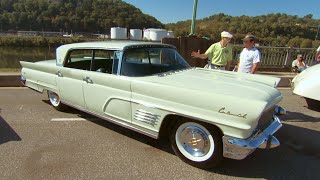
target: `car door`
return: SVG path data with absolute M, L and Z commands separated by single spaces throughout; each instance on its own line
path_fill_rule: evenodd
M 91 62 L 92 50 L 75 49 L 67 53 L 65 62 L 63 67 L 58 68 L 57 77 L 58 75 L 57 81 L 59 89 L 59 95 L 63 102 L 69 105 L 74 106 L 78 108 L 85 109 L 85 104 L 83 94 L 83 85 L 84 81 L 83 76 L 84 73 L 90 70 Z
M 94 50 L 93 62 L 91 71 L 84 73 L 82 78 L 87 80 L 86 81 L 83 86 L 85 103 L 88 110 L 102 116 L 107 117 L 115 118 L 124 122 L 131 122 L 131 109 L 130 100 L 131 96 L 130 83 L 130 78 L 118 76 L 118 62 L 121 56 L 119 52 L 110 51 L 106 50 Z

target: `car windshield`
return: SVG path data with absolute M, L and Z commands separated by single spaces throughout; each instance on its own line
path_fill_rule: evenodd
M 179 70 L 189 68 L 190 66 L 175 49 L 171 48 L 161 48 L 158 47 L 154 48 L 137 48 L 127 49 L 125 52 L 121 68 L 121 75 L 128 76 L 144 76 L 151 75 L 159 73 L 162 73 L 174 70 Z

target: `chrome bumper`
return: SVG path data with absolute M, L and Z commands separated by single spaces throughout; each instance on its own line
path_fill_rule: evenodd
M 20 81 L 24 87 L 26 84 L 26 78 L 25 78 L 22 76 L 20 76 Z
M 291 78 L 290 80 L 289 78 L 290 87 L 293 92 L 294 89 L 294 83 Z
M 282 127 L 282 125 L 279 118 L 278 117 L 274 115 L 273 118 L 273 122 L 266 128 L 247 139 L 238 139 L 226 136 L 223 136 L 223 156 L 227 158 L 235 159 L 239 160 L 243 159 L 253 152 L 256 148 L 267 149 L 273 148 L 279 146 L 280 142 L 273 135 L 278 129 Z

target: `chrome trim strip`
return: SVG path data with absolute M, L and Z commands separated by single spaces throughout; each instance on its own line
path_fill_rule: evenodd
M 154 121 L 158 119 L 154 117 L 147 117 L 143 115 L 139 114 L 135 114 L 134 117 L 135 117 L 147 120 L 152 121 Z
M 237 160 L 243 159 L 253 152 L 256 148 L 260 148 L 265 149 L 272 148 L 276 147 L 280 145 L 280 143 L 273 135 L 274 133 L 282 127 L 282 125 L 279 118 L 278 117 L 274 115 L 273 117 L 273 121 L 268 127 L 263 130 L 258 132 L 247 139 L 239 139 L 226 136 L 223 136 L 223 156 L 228 158 L 235 159 L 239 159 Z
M 78 109 L 79 110 L 95 116 L 113 123 L 121 126 L 132 130 L 143 134 L 158 140 L 159 134 L 160 133 L 153 131 L 155 133 L 148 132 L 145 130 L 143 130 L 139 129 L 131 124 L 129 124 L 118 118 L 113 117 L 108 115 L 103 115 L 95 113 L 91 111 L 87 110 L 82 107 L 78 106 L 75 106 L 65 101 L 61 100 L 62 103 L 74 108 Z M 141 128 L 143 127 L 138 127 Z
M 138 121 L 144 122 L 154 127 L 154 126 L 158 124 L 157 123 L 159 119 L 160 116 L 161 118 L 161 116 L 156 114 L 145 111 L 141 109 L 140 109 L 136 110 L 136 111 L 134 115 L 134 119 Z
M 154 121 L 152 121 L 144 119 L 139 118 L 135 118 L 135 120 L 143 122 L 148 124 L 154 127 L 155 126 L 158 124 Z
M 159 116 L 159 115 L 145 111 L 141 109 L 138 109 L 137 112 L 140 113 L 141 113 L 152 116 Z

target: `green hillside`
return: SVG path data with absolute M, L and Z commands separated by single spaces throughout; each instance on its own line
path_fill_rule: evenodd
M 320 21 L 319 19 L 313 19 L 311 15 L 307 15 L 302 18 L 285 14 L 271 14 L 253 17 L 245 16 L 233 17 L 222 13 L 202 19 L 196 21 L 196 32 L 198 36 L 211 38 L 217 41 L 220 39 L 220 33 L 224 30 L 229 31 L 235 35 L 235 43 L 241 43 L 241 39 L 248 33 L 251 33 L 255 35 L 259 38 L 258 42 L 262 45 L 283 46 L 306 47 L 317 47 L 319 44 L 320 34 L 319 34 L 316 42 L 315 39 Z M 187 21 L 182 21 L 175 23 L 167 24 L 166 28 L 174 31 L 176 36 L 187 36 L 190 32 L 191 19 Z
M 163 24 L 153 17 L 142 13 L 141 10 L 131 5 L 120 0 L 0 0 L 0 31 L 17 31 L 21 30 L 30 31 L 55 31 L 74 32 L 109 33 L 111 27 L 124 27 L 132 29 L 137 28 L 141 29 L 146 28 L 164 28 Z

